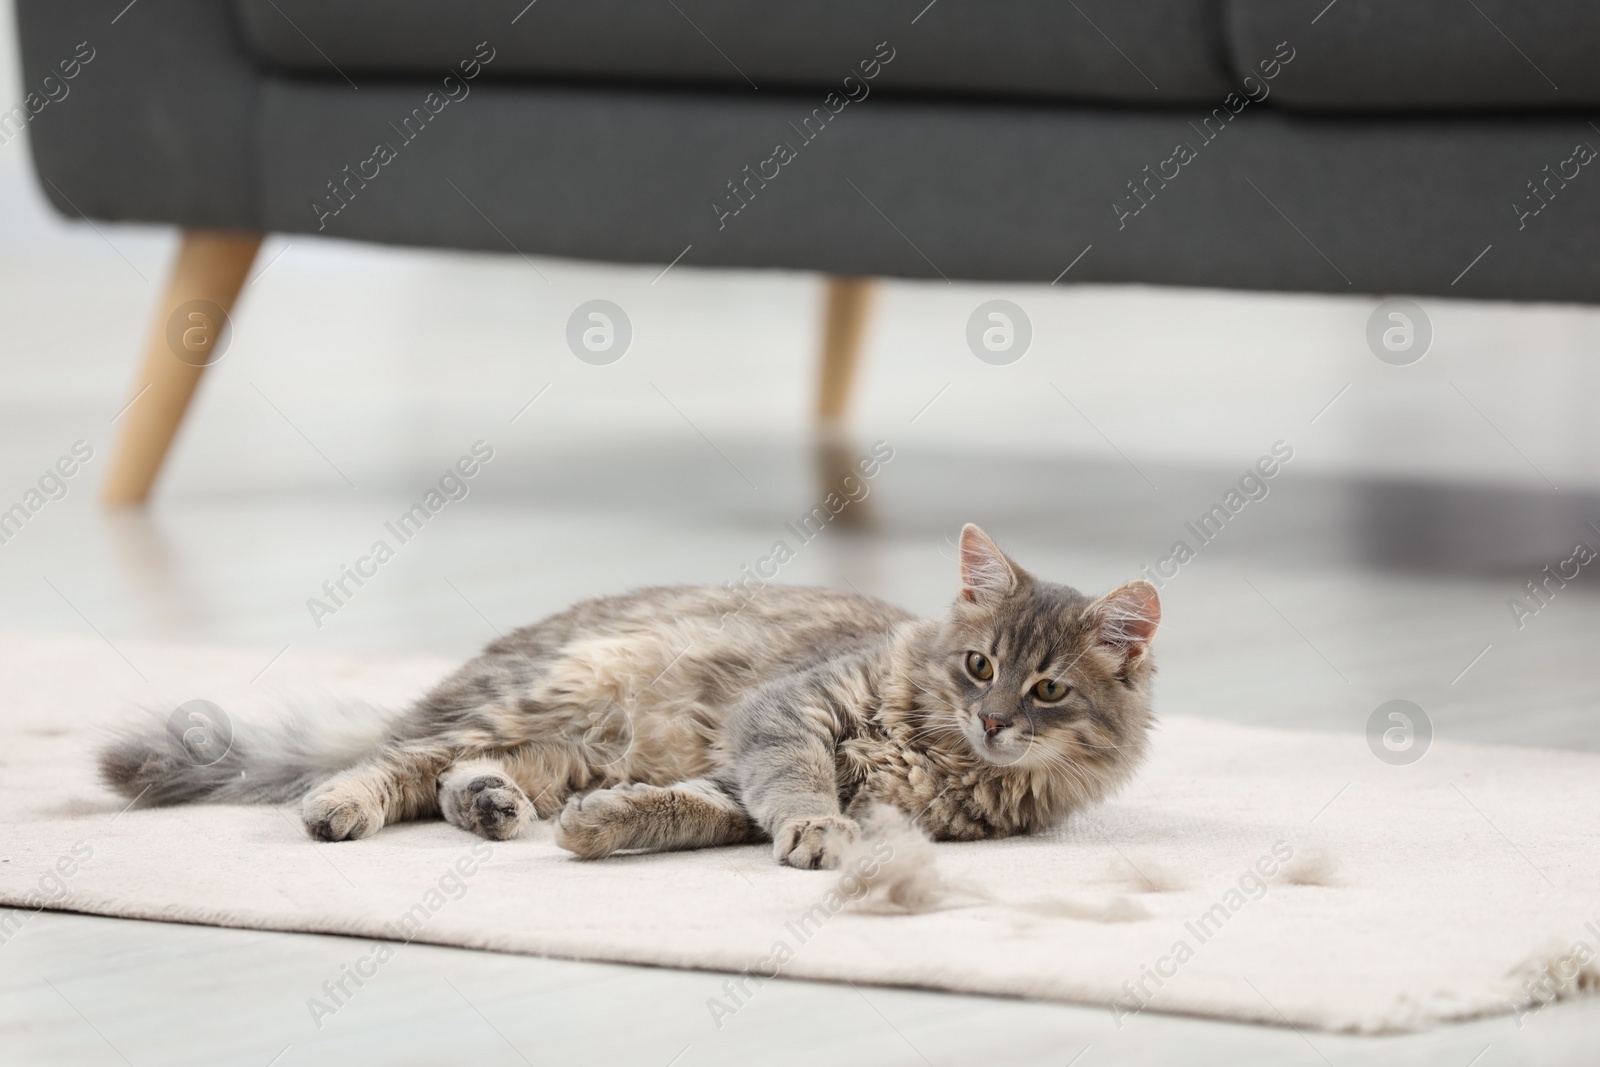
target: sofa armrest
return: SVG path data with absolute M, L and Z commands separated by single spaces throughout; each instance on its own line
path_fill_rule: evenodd
M 16 0 L 25 94 L 20 107 L 0 117 L 0 137 L 14 136 L 21 125 L 29 130 L 35 167 L 45 194 L 62 214 L 118 221 L 143 221 L 211 228 L 256 230 L 256 104 L 260 77 L 239 45 L 230 6 L 211 0 L 165 0 L 129 4 L 127 0 Z

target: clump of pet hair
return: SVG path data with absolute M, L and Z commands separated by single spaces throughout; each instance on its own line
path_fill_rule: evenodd
M 891 915 L 915 914 L 976 904 L 995 904 L 1033 915 L 1107 923 L 1134 922 L 1150 918 L 1150 912 L 1138 901 L 1122 894 L 1094 900 L 1059 898 L 1013 903 L 1001 900 L 980 886 L 947 877 L 937 869 L 937 847 L 903 812 L 887 804 L 875 804 L 856 819 L 862 830 L 857 838 L 842 845 L 838 852 L 841 874 L 836 891 L 861 912 Z M 1169 884 L 1170 874 L 1148 866 L 1143 885 Z
M 963 900 L 988 899 L 988 895 L 974 887 L 959 884 L 944 877 L 937 868 L 935 844 L 906 814 L 887 804 L 873 805 L 856 818 L 862 833 L 838 849 L 840 876 L 837 891 L 861 911 L 883 914 L 915 914 L 955 906 Z
M 1151 917 L 1149 910 L 1139 901 L 1127 896 L 1119 894 L 1102 900 L 1077 900 L 1065 898 L 1035 900 L 1015 905 L 1020 910 L 1041 916 L 1067 918 L 1102 923 L 1117 923 L 1142 921 Z
M 1109 864 L 1109 877 L 1113 882 L 1126 885 L 1135 893 L 1159 893 L 1180 891 L 1186 887 L 1186 880 L 1171 869 L 1147 857 L 1142 857 L 1136 861 L 1120 855 Z
M 1312 886 L 1336 886 L 1343 882 L 1340 865 L 1336 857 L 1325 848 L 1307 848 L 1299 851 L 1283 866 L 1277 879 L 1288 884 Z

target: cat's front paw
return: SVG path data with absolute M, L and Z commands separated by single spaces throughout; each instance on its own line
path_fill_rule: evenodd
M 860 832 L 858 824 L 846 817 L 829 815 L 794 820 L 784 825 L 774 837 L 774 855 L 778 862 L 801 869 L 833 868 L 839 866 L 839 852 L 858 838 Z
M 383 827 L 385 819 L 383 810 L 370 798 L 337 788 L 331 788 L 308 794 L 302 804 L 303 821 L 308 832 L 315 839 L 332 842 L 366 838 Z

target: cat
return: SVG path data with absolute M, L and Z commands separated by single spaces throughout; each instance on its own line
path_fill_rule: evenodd
M 225 757 L 203 766 L 158 732 L 123 734 L 101 753 L 102 777 L 114 790 L 147 804 L 218 801 L 285 803 L 301 796 L 305 828 L 324 842 L 363 839 L 391 822 L 437 816 L 493 841 L 514 837 L 535 820 L 554 820 L 555 842 L 582 858 L 771 840 L 776 861 L 797 868 L 832 867 L 860 832 L 856 817 L 878 802 L 898 808 L 934 839 L 971 840 L 1040 831 L 1102 798 L 1129 778 L 1147 749 L 1154 664 L 1149 646 L 1161 618 L 1155 586 L 1139 579 L 1096 599 L 1023 572 L 978 527 L 968 524 L 960 533 L 960 589 L 947 616 L 923 620 L 870 597 L 817 588 L 766 586 L 747 599 L 724 587 L 660 587 L 584 602 L 494 642 L 400 716 L 360 742 L 321 740 L 303 723 L 235 737 Z

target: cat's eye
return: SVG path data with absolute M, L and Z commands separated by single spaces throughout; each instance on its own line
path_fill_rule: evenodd
M 989 658 L 979 652 L 974 651 L 967 654 L 966 661 L 967 670 L 974 678 L 981 681 L 990 681 L 994 676 L 994 667 Z
M 1046 703 L 1054 703 L 1062 700 L 1069 694 L 1070 686 L 1058 680 L 1046 678 L 1036 683 L 1033 688 L 1033 694 L 1040 701 Z

